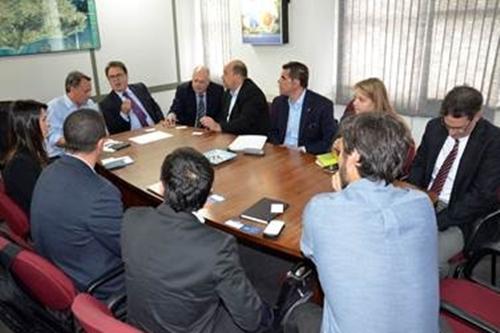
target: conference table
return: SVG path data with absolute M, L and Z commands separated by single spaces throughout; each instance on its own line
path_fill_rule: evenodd
M 295 259 L 302 258 L 299 245 L 302 228 L 302 213 L 307 202 L 317 193 L 331 191 L 331 176 L 315 164 L 315 156 L 293 149 L 266 143 L 264 147 L 265 156 L 246 155 L 239 152 L 237 157 L 214 167 L 215 177 L 212 193 L 222 196 L 225 200 L 207 205 L 199 211 L 206 220 L 206 224 L 232 234 L 249 244 Z M 156 127 L 121 133 L 111 136 L 113 140 L 129 142 L 130 146 L 112 153 L 103 153 L 103 158 L 109 157 L 130 156 L 135 162 L 120 169 L 106 170 L 101 165 L 97 165 L 98 172 L 108 179 L 120 189 L 125 207 L 138 206 L 156 206 L 163 202 L 162 197 L 148 190 L 152 184 L 159 182 L 161 165 L 166 155 L 180 147 L 189 146 L 203 153 L 212 149 L 225 149 L 237 136 L 230 134 L 210 132 L 181 125 L 172 129 L 157 124 Z M 278 218 L 286 223 L 278 239 L 264 238 L 262 234 L 247 234 L 225 224 L 229 219 L 238 220 L 246 224 L 264 228 L 263 224 L 239 218 L 241 213 L 263 197 L 281 200 L 290 205 Z M 149 133 L 154 130 L 165 132 L 173 136 L 145 144 L 138 144 L 128 139 Z

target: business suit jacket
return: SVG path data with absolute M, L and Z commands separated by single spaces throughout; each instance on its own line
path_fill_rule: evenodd
M 6 163 L 5 167 L 2 171 L 2 176 L 6 192 L 13 201 L 29 216 L 33 190 L 37 180 L 42 170 L 42 167 L 39 161 L 26 149 L 23 149 L 16 152 L 12 158 Z
M 442 230 L 455 225 L 463 230 L 466 241 L 470 232 L 471 223 L 496 209 L 498 204 L 495 197 L 495 191 L 500 185 L 500 130 L 485 119 L 480 119 L 470 136 L 467 145 L 461 158 L 456 177 L 453 185 L 448 208 L 438 215 L 438 226 Z M 427 190 L 429 185 L 436 160 L 443 145 L 448 135 L 448 131 L 441 122 L 441 118 L 435 118 L 428 122 L 409 175 L 409 182 Z
M 247 78 L 244 81 L 240 89 L 230 116 L 229 121 L 227 121 L 227 117 L 229 110 L 231 99 L 229 91 L 224 92 L 222 111 L 217 120 L 220 125 L 223 132 L 227 132 L 235 134 L 252 134 L 267 135 L 270 127 L 270 123 L 269 108 L 264 94 L 261 90 L 252 80 Z
M 121 110 L 122 101 L 119 95 L 116 92 L 112 91 L 99 103 L 99 107 L 104 116 L 108 130 L 112 134 L 128 131 L 131 129 L 130 121 L 125 120 L 120 114 Z M 128 86 L 140 101 L 144 108 L 154 122 L 155 124 L 164 119 L 163 113 L 161 109 L 149 92 L 146 86 L 142 83 L 138 83 L 136 84 L 131 84 Z
M 194 126 L 197 112 L 197 98 L 192 86 L 192 81 L 190 81 L 177 86 L 175 97 L 168 113 L 175 113 L 177 118 L 177 123 L 189 126 Z M 206 95 L 206 115 L 210 116 L 211 118 L 216 119 L 222 108 L 222 98 L 224 90 L 222 86 L 216 83 L 210 82 L 207 88 Z
M 120 233 L 123 210 L 120 193 L 117 188 L 108 181 L 95 173 L 91 168 L 82 161 L 69 155 L 64 155 L 43 170 L 38 180 L 34 190 L 31 209 L 31 230 L 35 248 L 37 252 L 54 263 L 68 275 L 75 283 L 78 290 L 82 291 L 93 281 L 112 268 L 121 264 Z M 122 278 L 113 281 L 98 289 L 96 296 L 103 300 L 107 299 L 112 294 L 123 290 L 124 282 Z
M 122 233 L 122 250 L 126 273 L 128 320 L 137 327 L 149 332 L 191 332 L 234 332 L 220 321 L 221 313 L 227 312 L 235 323 L 244 330 L 253 331 L 258 328 L 262 318 L 262 309 L 266 308 L 246 276 L 239 262 L 238 250 L 236 242 L 233 236 L 202 224 L 192 213 L 176 212 L 165 203 L 155 208 L 150 207 L 130 208 L 125 214 Z
M 307 152 L 318 154 L 330 152 L 333 138 L 337 131 L 337 123 L 333 116 L 334 109 L 332 101 L 310 90 L 306 90 L 303 103 L 300 119 L 298 138 L 298 146 L 305 146 Z M 289 112 L 289 98 L 286 96 L 279 96 L 273 99 L 271 110 L 271 129 L 269 133 L 269 142 L 276 144 L 283 144 L 286 135 Z

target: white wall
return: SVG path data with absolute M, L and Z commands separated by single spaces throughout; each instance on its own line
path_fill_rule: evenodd
M 52 98 L 64 94 L 64 81 L 67 73 L 73 70 L 80 70 L 99 82 L 101 94 L 106 94 L 110 88 L 104 73 L 104 68 L 109 60 L 123 60 L 128 67 L 130 82 L 142 81 L 149 86 L 153 86 L 176 83 L 177 78 L 171 1 L 163 0 L 120 0 L 119 2 L 103 0 L 96 0 L 97 18 L 101 42 L 101 48 L 95 51 L 95 56 L 97 68 L 97 78 L 93 77 L 91 57 L 90 51 L 67 52 L 0 58 L 0 100 L 13 99 L 31 98 L 46 102 Z M 172 92 L 161 92 L 154 95 L 163 110 L 167 111 L 172 99 Z
M 250 77 L 255 80 L 268 96 L 276 96 L 278 92 L 277 81 L 281 72 L 281 66 L 285 63 L 292 60 L 300 61 L 308 65 L 310 72 L 310 88 L 322 94 L 333 97 L 333 81 L 335 65 L 334 61 L 335 1 L 327 0 L 316 0 L 312 1 L 297 0 L 289 2 L 289 43 L 281 46 L 254 46 L 247 44 L 242 44 L 240 21 L 240 1 L 230 1 L 231 29 L 231 56 L 242 60 L 247 64 Z

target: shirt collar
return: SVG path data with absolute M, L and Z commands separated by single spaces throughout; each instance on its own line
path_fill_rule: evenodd
M 70 156 L 77 159 L 81 161 L 86 165 L 92 170 L 92 172 L 96 173 L 95 169 L 84 159 L 79 156 L 76 155 L 71 153 L 66 153 L 66 155 Z
M 203 224 L 205 223 L 205 219 L 204 218 L 200 212 L 201 211 L 196 211 L 191 213 L 196 217 L 199 222 Z
M 302 93 L 299 97 L 294 103 L 291 99 L 290 97 L 288 100 L 291 105 L 302 105 L 305 97 L 306 89 L 304 89 Z
M 232 97 L 233 97 L 237 96 L 243 84 L 241 84 L 241 85 L 237 87 L 234 91 L 230 90 L 230 93 Z
M 64 103 L 66 107 L 70 109 L 74 107 L 76 108 L 78 107 L 77 104 L 72 101 L 66 93 L 64 96 Z

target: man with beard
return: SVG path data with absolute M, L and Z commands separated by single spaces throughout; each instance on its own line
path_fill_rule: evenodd
M 303 218 L 304 223 L 301 244 L 302 253 L 312 260 L 316 267 L 324 295 L 323 310 L 310 302 L 296 307 L 285 322 L 285 332 L 438 332 L 439 299 L 438 294 L 437 233 L 435 216 L 431 202 L 425 193 L 415 190 L 395 187 L 391 184 L 401 172 L 411 140 L 410 134 L 403 122 L 392 115 L 374 112 L 354 115 L 341 124 L 340 169 L 332 178 L 332 185 L 335 192 L 316 195 L 306 206 Z

